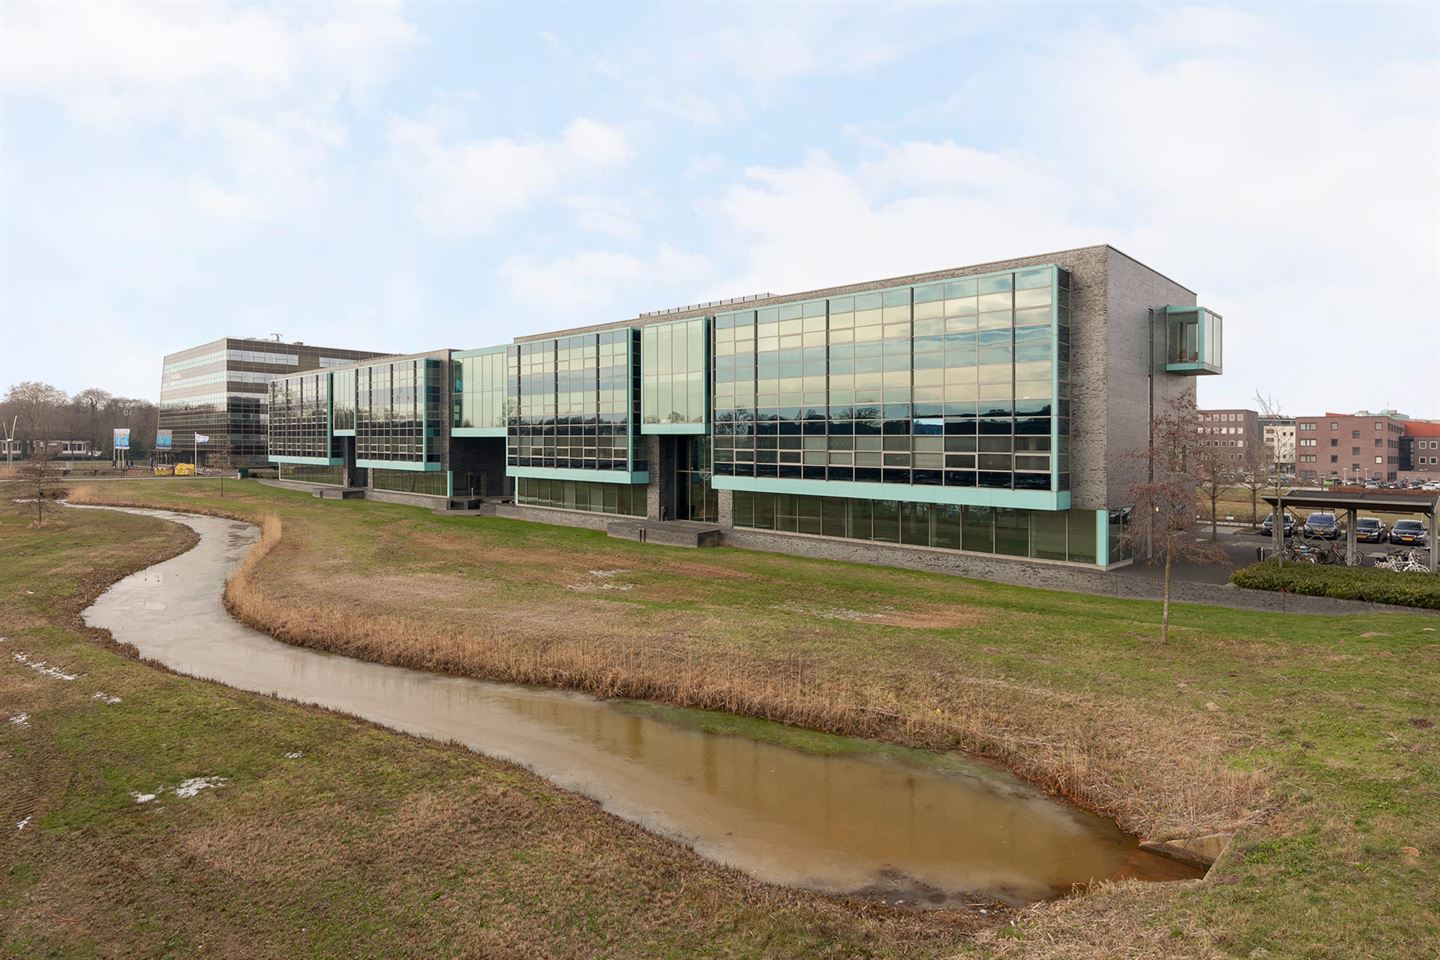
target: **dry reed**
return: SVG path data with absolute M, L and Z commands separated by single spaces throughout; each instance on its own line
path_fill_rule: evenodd
M 912 665 L 864 671 L 845 670 L 806 654 L 739 655 L 732 649 L 705 649 L 700 638 L 677 638 L 670 644 L 639 643 L 622 632 L 590 633 L 584 627 L 537 637 L 476 616 L 459 626 L 426 618 L 422 609 L 404 617 L 309 591 L 293 597 L 277 585 L 306 562 L 302 545 L 284 542 L 278 515 L 260 516 L 261 539 L 240 564 L 224 590 L 225 606 L 237 619 L 289 643 L 416 669 L 584 691 L 603 697 L 633 698 L 750 716 L 846 735 L 872 737 L 920 747 L 963 750 L 995 759 L 1025 777 L 1088 808 L 1114 816 L 1124 828 L 1148 837 L 1169 838 L 1232 830 L 1254 819 L 1268 796 L 1263 775 L 1228 769 L 1219 758 L 1228 746 L 1211 718 L 1168 713 L 1122 700 L 963 674 L 958 669 L 918 671 Z M 266 578 L 266 560 L 279 551 L 272 578 Z

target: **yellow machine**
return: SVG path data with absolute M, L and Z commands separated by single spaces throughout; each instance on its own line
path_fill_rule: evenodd
M 195 476 L 195 465 L 187 463 L 177 463 L 174 467 L 174 475 L 179 476 Z
M 155 476 L 167 476 L 174 475 L 175 471 L 175 467 L 172 465 L 164 465 L 162 466 L 156 466 L 153 472 Z

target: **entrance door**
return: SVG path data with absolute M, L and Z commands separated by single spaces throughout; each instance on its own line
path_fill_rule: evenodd
M 690 495 L 691 479 L 691 464 L 693 456 L 692 446 L 697 438 L 690 436 L 683 435 L 674 437 L 676 444 L 674 460 L 674 470 L 671 487 L 673 492 L 674 508 L 669 519 L 691 520 L 691 499 Z

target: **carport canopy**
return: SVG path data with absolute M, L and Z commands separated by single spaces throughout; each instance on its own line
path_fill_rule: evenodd
M 1427 517 L 1429 568 L 1433 574 L 1440 568 L 1440 539 L 1437 535 L 1437 523 L 1440 519 L 1440 496 L 1427 492 L 1403 493 L 1387 491 L 1361 491 L 1291 490 L 1285 493 L 1264 495 L 1262 499 L 1270 505 L 1278 520 L 1285 508 L 1309 508 L 1339 513 L 1343 511 L 1347 515 L 1346 555 L 1353 557 L 1355 550 L 1355 519 L 1361 512 L 1410 513 Z M 1278 522 L 1272 525 L 1278 555 L 1283 554 L 1284 523 Z

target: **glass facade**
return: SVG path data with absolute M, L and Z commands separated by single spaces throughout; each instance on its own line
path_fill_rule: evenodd
M 338 433 L 353 435 L 356 421 L 357 372 L 354 368 L 335 371 L 332 375 L 332 406 L 333 430 Z
M 279 479 L 301 482 L 325 484 L 340 486 L 344 484 L 344 467 L 340 465 L 329 465 L 296 464 L 280 462 L 277 466 Z
M 509 376 L 509 360 L 506 347 L 475 354 L 458 354 L 452 361 L 452 427 L 458 431 L 481 430 L 493 431 L 496 435 L 503 434 L 507 421 L 506 395 Z
M 921 489 L 896 496 L 917 497 L 927 488 L 1063 491 L 1069 489 L 1069 274 L 1048 266 L 718 315 L 714 324 L 714 473 L 721 477 L 897 484 Z M 760 489 L 766 485 L 737 483 L 726 486 Z
M 440 433 L 442 383 L 439 362 L 431 358 L 408 358 L 356 368 L 356 461 L 383 461 L 421 464 L 440 462 L 439 445 L 430 441 Z
M 443 472 L 424 472 L 378 468 L 372 468 L 369 472 L 371 485 L 374 489 L 445 497 L 448 493 L 449 477 Z
M 550 507 L 599 513 L 642 517 L 646 515 L 647 503 L 647 491 L 646 486 L 582 481 L 530 478 L 518 478 L 516 484 L 516 500 L 518 504 Z
M 332 456 L 330 394 L 330 373 L 312 373 L 274 380 L 269 384 L 268 411 L 269 457 L 295 457 L 328 459 Z
M 641 364 L 642 376 L 642 433 L 703 433 L 706 425 L 708 376 L 707 367 L 709 324 L 706 317 L 695 318 L 652 324 L 642 328 Z
M 709 484 L 711 473 L 710 448 L 704 437 L 696 438 L 683 438 L 685 442 L 680 451 L 676 466 L 677 502 L 681 507 L 678 518 L 713 523 L 719 520 L 718 491 Z
M 1090 510 L 1053 511 L 913 502 L 734 491 L 734 523 L 735 527 L 809 534 L 868 541 L 1092 564 L 1097 563 L 1097 512 Z
M 634 386 L 639 380 L 638 330 L 622 329 L 519 344 L 507 384 L 507 462 L 510 467 L 613 472 L 621 482 L 629 482 L 631 472 L 645 470 L 643 448 L 634 441 L 639 415 L 639 392 Z

